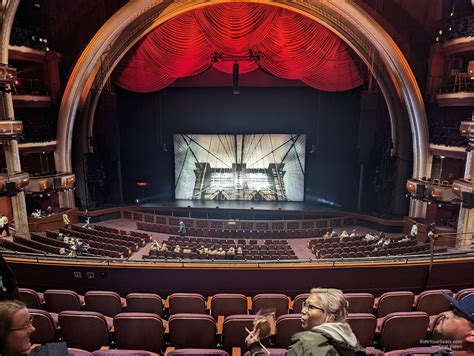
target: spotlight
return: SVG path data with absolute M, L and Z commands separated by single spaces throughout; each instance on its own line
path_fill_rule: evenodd
M 138 204 L 139 204 L 139 200 L 138 198 L 134 201 Z

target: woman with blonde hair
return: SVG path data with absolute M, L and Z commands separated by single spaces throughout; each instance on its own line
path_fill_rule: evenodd
M 0 354 L 3 356 L 12 356 L 25 354 L 31 349 L 30 336 L 35 330 L 32 324 L 32 318 L 27 309 L 25 304 L 19 301 L 2 301 L 0 304 Z
M 305 302 L 303 303 L 301 320 L 302 326 L 305 331 L 293 335 L 292 340 L 292 344 L 286 354 L 287 356 L 305 355 L 309 356 L 322 355 L 365 355 L 365 351 L 358 341 L 346 320 L 347 314 L 348 302 L 345 298 L 342 291 L 337 289 L 313 288 Z M 251 345 L 251 355 L 264 355 L 259 342 L 259 329 L 254 329 L 246 339 L 246 343 Z

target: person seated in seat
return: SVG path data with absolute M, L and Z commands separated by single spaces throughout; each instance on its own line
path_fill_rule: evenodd
M 400 240 L 398 241 L 401 242 L 409 241 L 411 240 L 409 236 L 408 235 L 404 235 L 404 237 Z
M 32 323 L 32 318 L 23 302 L 15 300 L 16 301 L 4 301 L 0 302 L 0 355 L 22 355 L 27 354 L 31 347 L 30 336 L 35 330 L 35 329 Z
M 361 346 L 346 320 L 347 314 L 348 302 L 345 298 L 342 291 L 337 289 L 312 288 L 309 296 L 303 304 L 301 320 L 302 327 L 305 331 L 297 333 L 292 337 L 292 344 L 285 354 L 289 356 L 312 355 L 365 355 L 364 349 Z M 260 343 L 260 328 L 254 328 L 245 341 L 250 347 L 252 356 L 266 355 Z
M 348 235 L 352 238 L 353 238 L 357 236 L 356 229 L 353 229 L 350 235 Z
M 328 240 L 330 238 L 329 231 L 326 231 L 323 235 L 323 240 Z
M 165 252 L 169 251 L 168 250 L 168 247 L 166 243 L 167 242 L 163 242 L 162 246 L 161 247 L 160 251 Z
M 179 244 L 176 244 L 176 245 L 173 252 L 176 253 L 181 253 L 181 248 Z
M 369 232 L 369 234 L 368 232 L 365 236 L 365 240 L 368 242 L 371 242 L 375 240 L 375 236 L 373 235 Z
M 349 235 L 347 231 L 345 230 L 344 229 L 340 236 L 340 241 L 342 241 L 346 238 L 350 236 Z
M 432 339 L 435 340 L 451 340 L 452 342 L 451 347 L 456 355 L 474 355 L 474 294 L 469 294 L 460 300 L 456 300 L 444 292 L 443 293 L 444 297 L 452 304 L 453 310 L 442 313 L 435 326 Z
M 231 258 L 233 258 L 235 255 L 235 248 L 232 246 L 230 246 L 227 252 L 227 256 Z
M 182 250 L 183 254 L 189 254 L 193 251 L 188 247 L 184 247 Z
M 160 251 L 162 246 L 161 246 L 157 240 L 154 240 L 152 243 L 151 248 L 150 246 L 150 251 Z
M 63 233 L 58 233 L 57 238 L 57 240 L 62 241 L 66 240 L 65 239 L 65 237 Z
M 243 251 L 241 246 L 238 246 L 237 250 L 237 254 L 240 255 L 244 254 L 243 253 Z
M 330 238 L 334 238 L 338 237 L 338 233 L 337 232 L 333 230 L 330 235 Z

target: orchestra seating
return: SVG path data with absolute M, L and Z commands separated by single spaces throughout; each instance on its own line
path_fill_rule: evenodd
M 253 297 L 236 294 L 221 293 L 208 297 L 195 293 L 173 293 L 163 303 L 160 296 L 144 292 L 138 312 L 134 301 L 128 307 L 126 302 L 141 298 L 142 293 L 131 293 L 124 298 L 114 292 L 88 291 L 84 297 L 71 290 L 48 290 L 42 293 L 20 287 L 20 297 L 30 310 L 36 330 L 31 337 L 32 343 L 44 344 L 64 339 L 69 346 L 91 352 L 105 346 L 111 346 L 120 349 L 134 349 L 157 353 L 164 352 L 165 348 L 175 350 L 175 354 L 187 354 L 185 349 L 196 349 L 193 354 L 207 354 L 206 349 L 220 349 L 230 354 L 249 351 L 244 342 L 247 328 L 251 329 L 260 309 L 273 308 L 278 313 L 276 322 L 277 328 L 276 334 L 264 343 L 267 347 L 284 349 L 290 345 L 291 335 L 301 330 L 299 308 L 307 294 L 298 295 L 293 300 L 284 294 L 260 294 Z M 441 303 L 442 292 L 454 293 L 448 290 L 427 290 L 416 296 L 412 292 L 397 291 L 385 293 L 377 299 L 369 293 L 355 293 L 347 294 L 348 299 L 359 305 L 358 309 L 369 301 L 373 303 L 369 312 L 349 313 L 348 321 L 362 345 L 370 350 L 369 354 L 377 354 L 378 350 L 386 352 L 423 346 L 419 340 L 431 340 L 434 325 L 430 325 L 430 314 L 420 310 L 420 302 L 426 298 L 435 302 L 437 308 L 430 311 L 441 313 L 449 309 L 449 303 Z M 474 287 L 455 293 L 455 299 L 474 292 Z
M 336 238 L 323 240 L 321 238 L 309 240 L 308 247 L 317 258 L 347 258 L 370 257 L 404 255 L 425 254 L 430 252 L 430 243 L 421 244 L 415 240 L 401 241 L 402 237 L 392 238 L 392 242 L 389 246 L 385 248 L 378 246 L 376 241 L 366 241 L 363 236 L 356 236 L 354 237 L 348 237 L 343 240 Z M 447 248 L 435 247 L 435 253 L 447 252 Z
M 227 259 L 244 260 L 286 260 L 297 259 L 297 257 L 287 240 L 264 240 L 262 244 L 258 244 L 258 240 L 249 240 L 241 239 L 237 240 L 237 245 L 235 239 L 211 238 L 170 236 L 165 241 L 168 247 L 167 251 L 158 250 L 150 250 L 149 254 L 143 258 L 174 259 L 208 259 L 223 260 Z M 232 246 L 237 253 L 239 246 L 242 250 L 242 254 L 229 255 L 225 254 L 220 255 L 218 254 L 199 253 L 198 250 L 203 247 L 209 249 L 227 251 Z M 188 249 L 192 252 L 187 253 L 181 252 L 173 252 L 177 244 L 182 249 Z
M 247 230 L 208 228 L 203 228 L 187 227 L 187 234 L 191 236 L 206 237 L 235 238 L 250 239 L 282 239 L 303 238 L 323 236 L 324 232 L 331 232 L 333 228 L 316 228 L 284 230 Z M 137 229 L 147 231 L 174 235 L 178 234 L 178 226 L 174 226 L 162 224 L 148 223 L 137 221 Z

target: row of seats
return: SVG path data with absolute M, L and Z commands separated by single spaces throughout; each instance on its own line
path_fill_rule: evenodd
M 106 237 L 94 235 L 84 232 L 68 229 L 60 228 L 58 232 L 65 235 L 83 239 L 88 241 L 92 241 L 103 242 L 112 246 L 110 247 L 119 246 L 125 249 L 124 252 L 129 250 L 131 251 L 135 251 L 139 248 L 137 243 L 133 241 L 128 241 L 122 240 Z M 57 239 L 59 234 L 53 231 L 47 231 L 45 236 Z
M 187 227 L 187 234 L 192 236 L 205 237 L 238 238 L 242 238 L 251 239 L 249 238 L 283 239 L 302 238 L 322 236 L 327 231 L 331 232 L 332 228 L 325 227 L 317 228 L 286 230 L 234 230 L 211 228 L 201 228 Z M 173 226 L 160 224 L 148 223 L 137 221 L 137 229 L 147 231 L 168 234 L 178 234 L 178 226 Z
M 120 349 L 139 349 L 159 353 L 168 345 L 178 349 L 187 348 L 208 349 L 220 346 L 229 353 L 235 348 L 246 351 L 245 338 L 247 334 L 246 329 L 251 330 L 255 321 L 262 316 L 243 314 L 218 317 L 217 321 L 211 315 L 184 313 L 172 314 L 167 322 L 155 314 L 131 312 L 117 314 L 113 319 L 96 312 L 80 311 L 61 311 L 57 319 L 44 310 L 30 309 L 36 331 L 31 337 L 32 342 L 42 344 L 64 339 L 70 347 L 79 348 L 90 351 L 106 346 L 114 345 Z M 395 312 L 377 320 L 374 315 L 364 313 L 348 314 L 347 321 L 363 347 L 376 347 L 386 351 L 420 346 L 420 340 L 430 339 L 436 320 L 430 325 L 430 316 L 423 312 Z M 280 348 L 288 348 L 291 344 L 291 336 L 303 330 L 301 326 L 301 314 L 283 314 L 276 319 L 276 334 L 263 342 L 267 346 L 274 346 Z
M 158 294 L 142 293 L 130 293 L 124 298 L 115 292 L 101 291 L 89 291 L 83 297 L 72 290 L 48 290 L 43 293 L 39 293 L 31 289 L 20 288 L 20 297 L 29 308 L 44 309 L 54 313 L 58 313 L 67 310 L 85 310 L 98 312 L 110 317 L 125 311 L 154 313 L 162 317 L 179 313 L 209 314 L 214 317 L 238 314 L 247 314 L 264 309 L 274 309 L 277 316 L 292 312 L 299 313 L 302 308 L 302 303 L 308 297 L 307 293 L 297 295 L 293 300 L 285 294 L 258 294 L 252 298 L 242 294 L 228 293 L 222 293 L 210 296 L 206 300 L 203 295 L 195 293 L 173 293 L 164 301 Z M 380 318 L 394 312 L 421 311 L 433 316 L 448 310 L 449 302 L 443 297 L 442 292 L 453 295 L 450 290 L 427 290 L 415 296 L 413 292 L 407 291 L 386 292 L 376 299 L 371 293 L 345 293 L 349 305 L 348 312 L 353 313 L 369 313 Z M 458 292 L 455 297 L 459 299 L 466 295 L 474 292 L 474 287 Z
M 71 225 L 71 229 L 80 232 L 102 237 L 125 241 L 132 241 L 136 243 L 140 246 L 144 245 L 152 240 L 152 237 L 148 234 L 143 234 L 143 238 L 129 234 L 125 234 L 123 230 L 122 233 L 110 232 L 101 230 L 102 227 L 96 228 L 101 225 L 92 225 L 86 228 L 82 226 L 76 225 Z
M 291 305 L 294 311 L 299 311 L 308 294 L 300 294 L 291 302 L 287 296 L 282 294 L 258 295 L 251 299 L 239 294 L 219 294 L 209 298 L 207 304 L 211 315 L 206 314 L 206 302 L 203 296 L 191 293 L 175 293 L 164 302 L 158 295 L 137 293 L 128 294 L 126 301 L 114 292 L 89 292 L 83 297 L 72 291 L 60 290 L 46 291 L 43 295 L 32 290 L 20 289 L 21 298 L 31 308 L 32 303 L 41 308 L 43 299 L 50 313 L 38 308 L 31 310 L 34 325 L 37 330 L 32 336 L 32 342 L 45 343 L 63 338 L 71 346 L 91 351 L 104 346 L 114 345 L 119 348 L 130 349 L 143 349 L 157 353 L 168 345 L 178 348 L 215 348 L 219 345 L 230 353 L 234 347 L 246 351 L 244 341 L 246 334 L 245 328 L 251 329 L 257 315 L 248 315 L 249 304 L 254 311 L 273 308 L 277 317 L 277 334 L 265 344 L 287 349 L 293 334 L 301 330 L 300 314 L 288 314 Z M 437 321 L 438 315 L 449 308 L 449 304 L 442 296 L 440 290 L 422 292 L 416 297 L 411 292 L 389 292 L 376 299 L 368 293 L 346 294 L 349 304 L 349 324 L 364 347 L 374 346 L 386 351 L 419 346 L 420 340 L 429 339 Z M 474 287 L 457 292 L 454 298 L 459 299 L 474 292 Z M 168 307 L 170 314 L 168 322 L 163 319 L 163 306 Z M 368 310 L 374 306 L 378 308 L 376 315 L 357 311 Z M 392 311 L 399 309 L 410 309 L 415 303 L 417 311 Z M 83 311 L 84 302 L 89 311 Z M 124 313 L 125 303 L 128 311 Z M 115 305 L 115 310 L 110 309 Z

